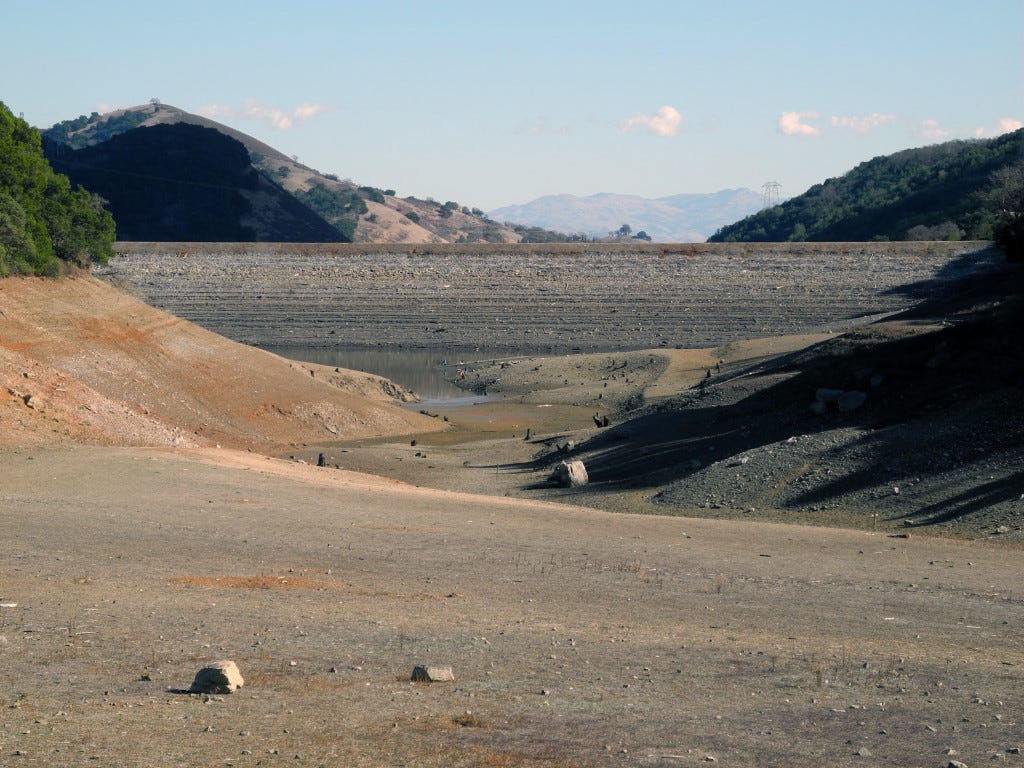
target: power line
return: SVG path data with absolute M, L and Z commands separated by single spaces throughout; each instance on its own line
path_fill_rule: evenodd
M 763 207 L 768 208 L 778 205 L 780 197 L 781 184 L 775 181 L 769 181 L 762 184 L 763 202 Z

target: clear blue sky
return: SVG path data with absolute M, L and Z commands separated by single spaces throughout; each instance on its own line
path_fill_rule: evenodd
M 997 135 L 1024 122 L 1024 0 L 681 0 L 677 2 L 580 0 L 324 2 L 312 0 L 183 0 L 155 3 L 142 0 L 4 2 L 0 22 L 1 101 L 38 128 L 91 112 L 144 103 L 152 98 L 212 117 L 248 133 L 313 167 L 367 184 L 488 209 L 556 193 L 627 192 L 651 197 L 779 182 L 788 197 L 874 156 L 947 139 Z

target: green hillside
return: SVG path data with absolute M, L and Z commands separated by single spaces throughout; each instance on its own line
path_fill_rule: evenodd
M 114 223 L 97 198 L 79 187 L 73 189 L 67 177 L 54 173 L 44 157 L 39 133 L 24 121 L 16 117 L 0 101 L 0 276 L 23 274 L 56 276 L 65 270 L 66 265 L 85 266 L 92 262 L 104 262 L 112 253 Z
M 806 193 L 720 229 L 709 242 L 853 241 L 898 240 L 993 239 L 1022 207 L 1024 183 L 1024 128 L 991 140 L 954 141 L 900 152 L 866 161 L 846 174 L 811 187 Z
M 290 207 L 273 194 L 274 200 L 252 201 L 251 214 L 243 220 L 257 241 L 332 241 L 442 243 L 453 242 L 517 242 L 527 235 L 489 219 L 481 210 L 456 203 L 397 196 L 394 190 L 361 185 L 332 173 L 321 172 L 236 129 L 155 100 L 150 103 L 101 115 L 94 113 L 58 123 L 43 132 L 44 140 L 84 153 L 78 157 L 88 157 L 123 136 L 157 126 L 188 124 L 210 129 L 239 142 L 248 153 L 250 163 L 262 179 L 261 188 L 272 186 L 292 196 Z M 310 220 L 291 232 L 286 226 L 299 206 L 331 228 L 319 236 L 309 230 Z M 121 212 L 115 210 L 121 240 L 132 237 Z M 280 213 L 287 206 L 291 213 Z
M 75 181 L 106 199 L 117 223 L 118 240 L 199 242 L 248 241 L 303 242 L 344 242 L 349 239 L 254 168 L 246 148 L 235 139 L 210 128 L 182 123 L 130 129 L 96 144 L 83 144 L 79 150 L 46 138 L 43 145 L 52 165 Z

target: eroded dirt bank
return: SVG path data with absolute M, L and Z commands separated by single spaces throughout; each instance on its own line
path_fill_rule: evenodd
M 91 276 L 58 280 L 11 277 L 0 282 L 0 447 L 27 444 L 45 445 L 86 442 L 119 445 L 217 445 L 264 450 L 310 441 L 398 433 L 438 428 L 422 415 L 398 407 L 401 394 L 391 383 L 371 375 L 297 363 L 234 342 L 184 320 L 155 309 Z

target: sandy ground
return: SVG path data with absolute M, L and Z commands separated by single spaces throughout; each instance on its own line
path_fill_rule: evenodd
M 0 504 L 7 543 L 0 569 L 0 765 L 251 766 L 947 765 L 951 761 L 1020 763 L 1024 604 L 1016 584 L 1024 553 L 1011 534 L 992 535 L 990 518 L 964 531 L 909 525 L 869 488 L 847 489 L 852 510 L 886 512 L 876 522 L 798 507 L 730 508 L 728 488 L 772 489 L 763 472 L 784 472 L 774 504 L 838 458 L 841 435 L 887 434 L 876 422 L 897 406 L 917 416 L 915 401 L 894 386 L 864 422 L 834 415 L 808 422 L 815 385 L 864 371 L 864 353 L 893 381 L 913 385 L 919 368 L 941 384 L 946 358 L 972 362 L 1007 343 L 1002 332 L 962 337 L 929 317 L 846 336 L 800 336 L 711 348 L 496 360 L 474 367 L 471 385 L 493 399 L 456 410 L 401 404 L 380 380 L 288 361 L 236 345 L 87 280 L 0 282 L 0 361 L 8 398 L 0 410 Z M 949 395 L 970 408 L 971 434 L 949 413 L 965 457 L 950 456 L 949 482 L 983 489 L 982 470 L 1003 482 L 985 508 L 1013 515 L 1021 442 L 1003 401 L 1015 391 L 1012 379 L 983 390 L 986 412 L 967 385 Z M 185 694 L 199 666 L 222 657 L 237 661 L 247 682 L 235 695 Z M 594 469 L 595 482 L 581 490 L 552 488 L 541 481 L 569 440 Z M 408 680 L 415 664 L 451 665 L 455 683 L 415 684 Z M 921 436 L 900 427 L 881 463 L 894 465 Z M 922 474 L 920 494 L 943 491 Z M 902 343 L 880 358 L 879 341 Z M 953 381 L 974 381 L 950 366 Z
M 6 554 L 0 566 L 1 762 L 6 765 L 367 765 L 864 765 L 944 765 L 955 755 L 970 766 L 997 756 L 1016 764 L 1021 741 L 1021 599 L 1008 576 L 1024 567 L 1024 552 L 988 544 L 789 526 L 612 514 L 573 507 L 421 490 L 385 481 L 230 451 L 87 448 L 3 453 Z M 183 695 L 199 666 L 218 657 L 236 660 L 247 682 L 235 695 Z M 455 683 L 412 684 L 408 677 L 415 664 L 451 665 Z

